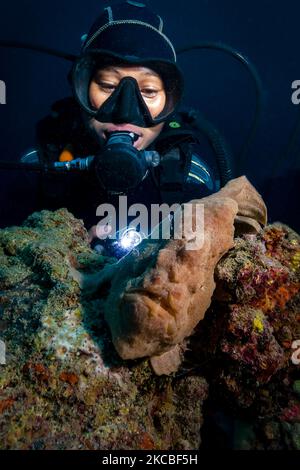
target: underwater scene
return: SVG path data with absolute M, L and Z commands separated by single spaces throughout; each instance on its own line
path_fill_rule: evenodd
M 191 0 L 187 2 L 115 0 L 17 2 L 1 5 L 0 32 L 0 450 L 97 451 L 98 464 L 136 466 L 143 464 L 201 464 L 201 455 L 215 451 L 277 451 L 287 451 L 290 456 L 300 449 L 300 70 L 297 46 L 300 3 L 265 0 Z

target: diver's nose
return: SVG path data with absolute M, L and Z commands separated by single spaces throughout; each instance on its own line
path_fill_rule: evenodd
M 135 85 L 132 80 L 127 80 L 123 85 L 118 96 L 117 100 L 113 114 L 113 121 L 115 124 L 130 123 L 134 123 L 138 119 L 139 115 L 139 109 L 138 102 L 136 94 Z

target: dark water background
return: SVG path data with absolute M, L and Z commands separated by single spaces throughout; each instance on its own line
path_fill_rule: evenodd
M 176 48 L 201 41 L 221 41 L 241 51 L 255 64 L 263 82 L 263 112 L 257 133 L 245 160 L 241 164 L 240 174 L 246 174 L 266 200 L 269 210 L 269 222 L 281 220 L 300 232 L 299 210 L 300 162 L 300 132 L 294 131 L 300 118 L 300 107 L 291 103 L 291 83 L 300 77 L 300 45 L 299 41 L 300 3 L 296 0 L 274 2 L 270 0 L 196 0 L 180 2 L 152 0 L 147 3 L 162 16 L 165 22 L 164 32 L 173 40 Z M 70 67 L 68 62 L 34 52 L 0 48 L 0 79 L 5 81 L 7 89 L 7 105 L 0 105 L 0 158 L 17 160 L 23 152 L 34 146 L 34 131 L 36 121 L 47 114 L 53 102 L 70 94 L 66 76 Z M 235 155 L 239 152 L 248 130 L 254 111 L 255 99 L 254 86 L 246 71 L 237 61 L 218 52 L 204 51 L 194 51 L 178 58 L 186 78 L 185 103 L 199 109 L 223 132 Z M 79 50 L 81 35 L 87 31 L 95 18 L 105 6 L 118 2 L 93 0 L 77 1 L 63 0 L 25 1 L 3 2 L 0 7 L 0 39 L 18 40 L 47 46 L 76 54 Z M 0 208 L 4 208 L 7 202 L 8 188 L 17 187 L 24 174 L 19 172 L 0 171 Z M 0 226 L 19 222 L 26 205 L 25 201 L 20 200 L 19 209 L 0 220 Z

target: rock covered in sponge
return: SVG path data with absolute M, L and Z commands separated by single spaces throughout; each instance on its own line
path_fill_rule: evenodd
M 0 230 L 0 336 L 6 347 L 6 365 L 0 365 L 0 449 L 94 449 L 197 449 L 200 442 L 200 429 L 202 422 L 202 404 L 207 394 L 207 382 L 200 377 L 186 377 L 174 382 L 168 378 L 155 376 L 146 360 L 128 364 L 118 357 L 112 344 L 103 313 L 105 298 L 104 292 L 96 297 L 85 297 L 71 274 L 72 268 L 88 275 L 100 271 L 114 261 L 92 251 L 89 246 L 87 233 L 81 221 L 77 220 L 65 209 L 54 212 L 42 211 L 29 217 L 22 226 Z

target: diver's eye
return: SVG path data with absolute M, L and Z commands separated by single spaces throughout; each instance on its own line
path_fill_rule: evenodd
M 148 98 L 155 98 L 157 96 L 158 92 L 158 90 L 147 88 L 143 88 L 145 89 L 141 89 L 141 93 L 143 97 Z
M 116 85 L 115 85 L 100 81 L 101 82 L 97 82 L 98 87 L 103 91 L 106 93 L 111 93 L 116 89 Z

